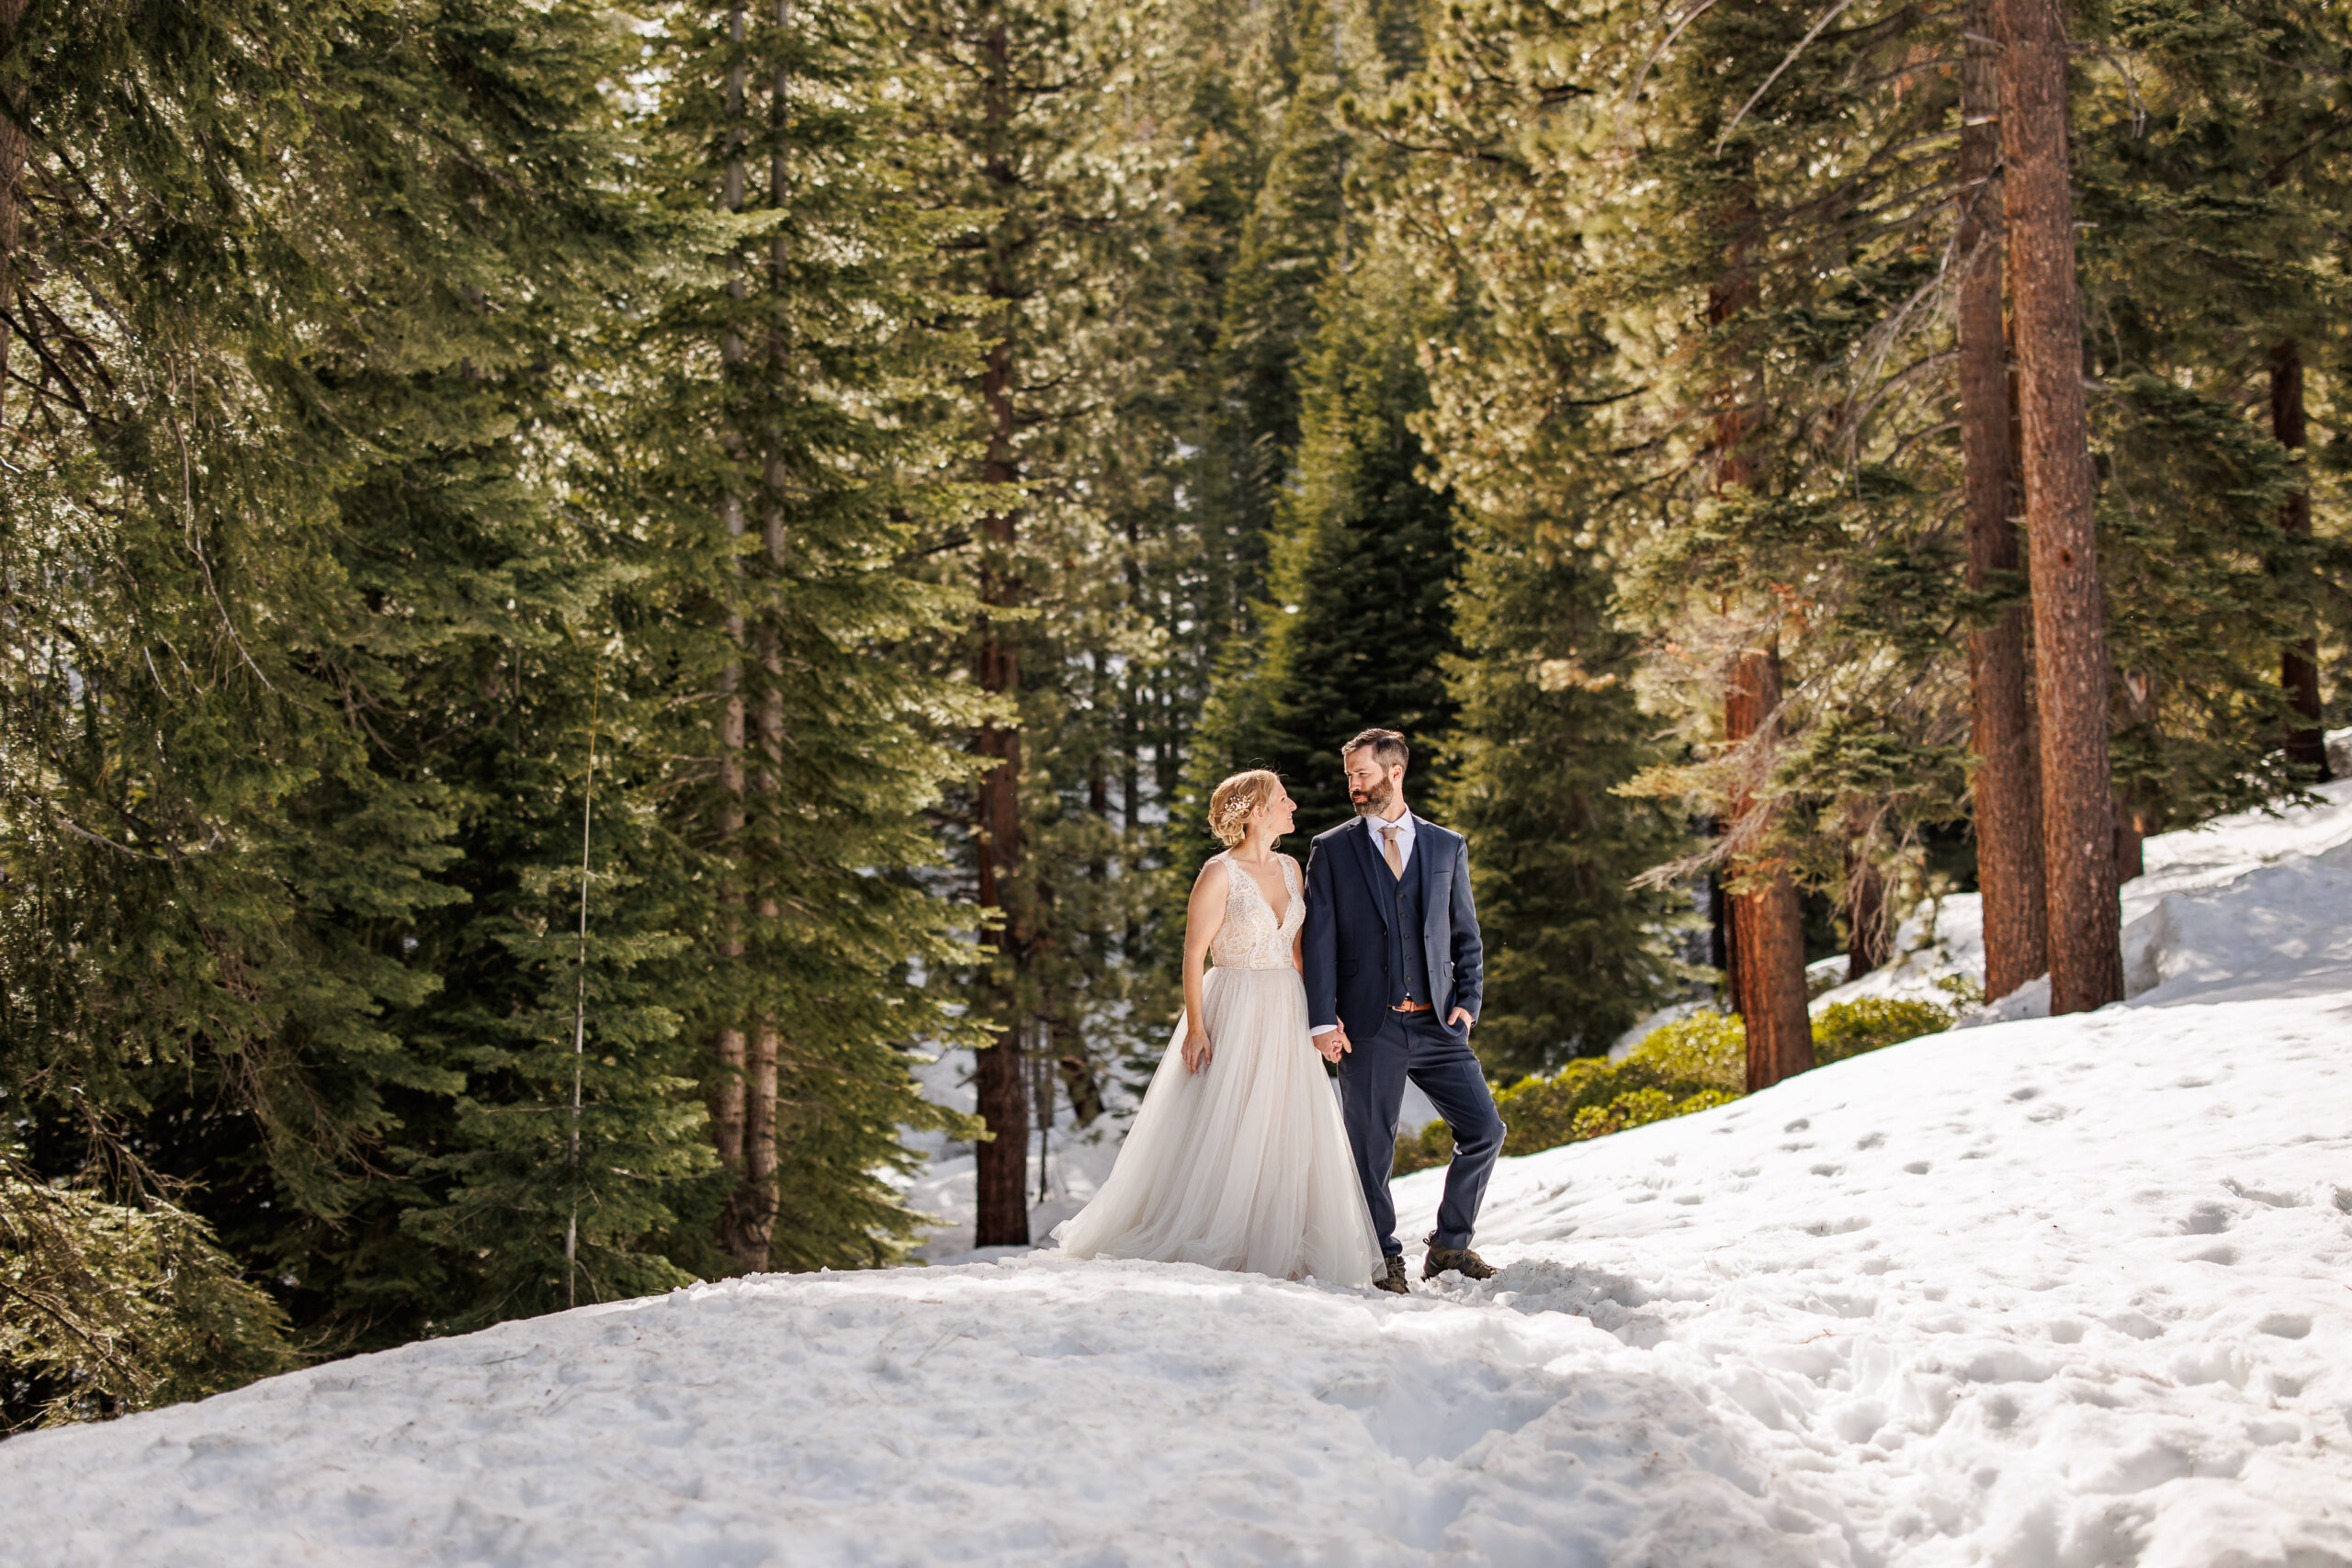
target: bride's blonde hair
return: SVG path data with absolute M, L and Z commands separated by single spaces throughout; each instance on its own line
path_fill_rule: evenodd
M 1269 770 L 1256 769 L 1236 773 L 1218 783 L 1212 794 L 1207 815 L 1210 830 L 1227 848 L 1239 844 L 1247 835 L 1250 816 L 1274 793 L 1281 784 L 1277 775 Z

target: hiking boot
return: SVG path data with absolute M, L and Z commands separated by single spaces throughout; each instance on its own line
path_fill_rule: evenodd
M 1389 1254 L 1385 1256 L 1385 1271 L 1374 1276 L 1372 1282 L 1374 1289 L 1394 1293 L 1409 1293 L 1407 1267 L 1401 1254 Z
M 1484 1261 L 1476 1252 L 1466 1248 L 1443 1247 L 1438 1245 L 1433 1232 L 1429 1238 L 1423 1275 L 1424 1280 L 1432 1280 L 1448 1271 L 1457 1272 L 1468 1280 L 1484 1280 L 1495 1277 L 1498 1270 Z

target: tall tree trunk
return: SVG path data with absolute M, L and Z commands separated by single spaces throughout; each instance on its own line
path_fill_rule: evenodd
M 978 749 L 992 763 L 977 788 L 978 898 L 981 910 L 999 912 L 994 1043 L 977 1052 L 975 1084 L 978 1110 L 991 1137 L 978 1146 L 976 1246 L 1027 1245 L 1029 1236 L 1026 1179 L 1029 1096 L 1023 1067 L 1018 975 L 1029 943 L 1014 884 L 1020 868 L 1019 803 L 1021 745 L 1017 728 L 990 721 L 978 731 Z M 1018 514 L 1004 507 L 983 519 L 979 592 L 984 615 L 976 673 L 980 690 L 1011 703 L 1018 697 L 1020 670 L 1015 624 L 989 612 L 1017 603 L 1021 592 L 1013 558 Z M 981 478 L 989 485 L 1008 486 L 1018 480 L 1012 335 L 1017 330 L 1017 280 L 1010 275 L 1012 260 L 992 246 L 987 293 L 997 307 L 997 339 L 988 346 L 981 378 L 987 440 Z M 991 136 L 987 174 L 991 187 L 1007 202 L 1016 199 L 1015 175 L 1003 146 L 1012 119 L 1010 39 L 1001 21 L 986 36 L 989 73 L 985 113 Z
M 744 825 L 746 711 L 740 659 L 731 658 L 719 673 L 719 832 L 722 852 L 740 857 Z M 719 1027 L 714 1041 L 718 1077 L 712 1116 L 714 1143 L 724 1165 L 740 1173 L 744 1169 L 747 1102 L 747 1032 L 737 1021 Z M 740 887 L 733 880 L 719 891 L 719 958 L 723 965 L 740 965 L 743 953 Z M 739 122 L 730 128 L 729 156 L 723 170 L 722 199 L 730 212 L 741 212 L 744 202 L 743 133 Z M 739 323 L 731 319 L 721 333 L 722 372 L 738 392 L 747 351 Z M 718 1220 L 719 1246 L 751 1268 L 764 1263 L 744 1258 L 734 1218 L 737 1205 L 731 1195 Z M 745 68 L 740 57 L 728 74 L 726 90 L 729 119 L 740 122 L 744 102 Z M 731 542 L 745 532 L 742 500 L 730 486 L 721 504 L 723 529 Z M 726 616 L 725 628 L 732 647 L 740 650 L 745 640 L 745 620 L 738 606 Z M 740 49 L 747 35 L 747 15 L 739 8 L 729 17 L 729 40 Z M 748 297 L 740 256 L 729 286 L 729 300 L 739 304 Z M 724 438 L 730 452 L 741 452 L 741 437 L 730 429 Z M 731 570 L 741 573 L 740 557 L 730 554 Z
M 751 1269 L 764 1269 L 770 1261 L 778 1207 L 776 1122 L 781 1035 L 778 1019 L 763 1014 L 752 1029 L 746 1055 L 742 1178 L 725 1215 L 730 1251 Z M 762 538 L 768 596 L 776 594 L 786 562 L 785 502 L 787 481 L 782 421 L 776 404 L 789 383 L 789 336 L 785 320 L 789 296 L 789 235 L 781 221 L 770 236 L 764 398 L 769 412 L 763 433 Z M 771 837 L 779 830 L 784 729 L 781 630 L 773 606 L 763 612 L 757 654 L 763 678 L 756 718 L 761 764 L 754 783 L 764 827 Z M 771 85 L 769 207 L 781 213 L 790 197 L 788 121 L 791 102 L 788 67 L 779 62 Z M 778 864 L 772 854 L 762 857 L 758 913 L 764 927 L 779 918 Z M 779 57 L 785 54 L 791 17 L 788 0 L 778 0 L 775 15 Z
M 17 254 L 19 246 L 20 208 L 18 187 L 29 144 L 19 119 L 20 107 L 6 96 L 0 95 L 0 415 L 5 415 L 10 341 L 6 311 L 12 307 L 17 273 Z M 12 46 L 28 0 L 0 0 L 0 54 Z
M 2094 521 L 2095 478 L 2088 451 L 2080 314 L 2069 190 L 2067 49 L 2056 0 L 2000 0 L 2001 44 L 1999 76 L 2007 235 L 2011 253 L 2033 615 L 2052 1011 L 2064 1013 L 2098 1008 L 2123 994 L 2109 754 L 2109 667 Z
M 1751 882 L 1763 878 L 1761 888 L 1733 894 L 1728 901 L 1734 1004 L 1744 1021 L 1747 1041 L 1747 1086 L 1751 1093 L 1815 1066 L 1804 965 L 1800 897 L 1785 869 L 1770 860 L 1746 855 L 1733 862 L 1735 875 Z M 1735 744 L 1755 740 L 1770 750 L 1770 728 L 1782 695 L 1777 650 L 1750 649 L 1738 659 L 1726 698 L 1726 739 Z M 1744 786 L 1733 797 L 1731 818 L 1735 830 L 1743 830 L 1766 806 L 1753 799 Z
M 978 1111 L 991 1137 L 978 1146 L 976 1246 L 1026 1245 L 1029 1239 L 1025 1177 L 1028 1117 L 1023 1058 L 1018 975 L 1028 942 L 1013 886 L 1020 860 L 1019 816 L 1020 735 L 1011 725 L 990 722 L 981 727 L 978 750 L 993 763 L 977 785 L 978 905 L 998 914 L 994 1042 L 977 1053 L 975 1085 Z M 982 472 L 990 483 L 1008 483 L 1014 475 L 1010 453 L 1011 423 L 1005 344 L 991 348 L 986 373 L 991 418 L 990 454 Z M 1019 666 L 1015 626 L 1003 619 L 986 621 L 977 660 L 980 689 L 1009 701 L 1019 695 Z M 982 566 L 980 596 L 984 606 L 1010 606 L 1017 597 L 1008 567 Z M 985 518 L 988 553 L 1010 556 L 1017 524 L 1010 512 Z
M 2002 306 L 2004 250 L 1996 30 L 1997 0 L 1968 0 L 1962 74 L 1961 202 L 1957 243 L 1961 269 L 1957 311 L 1961 432 L 1968 515 L 1968 585 L 1976 592 L 2019 565 L 2011 465 L 2011 391 Z M 2047 931 L 2037 755 L 2027 688 L 2026 608 L 2021 604 L 1969 637 L 1974 766 L 1971 781 L 1978 871 L 1984 913 L 1987 995 L 2004 997 L 2047 969 Z
M 1756 890 L 1732 893 L 1724 901 L 1726 977 L 1735 1010 L 1744 1020 L 1747 1043 L 1747 1088 L 1752 1091 L 1814 1066 L 1800 899 L 1784 866 L 1751 854 L 1736 854 L 1724 869 L 1725 882 L 1764 883 Z M 1746 649 L 1735 661 L 1728 679 L 1724 708 L 1726 743 L 1735 749 L 1752 742 L 1769 759 L 1781 692 L 1777 642 L 1765 648 Z M 1743 193 L 1733 204 L 1726 227 L 1732 235 L 1724 277 L 1710 294 L 1710 324 L 1722 329 L 1752 301 L 1756 287 L 1746 258 L 1755 218 L 1753 204 Z M 1711 484 L 1716 491 L 1750 481 L 1751 471 L 1743 443 L 1747 430 L 1739 389 L 1726 388 L 1713 435 Z M 1723 830 L 1736 840 L 1761 833 L 1758 814 L 1769 810 L 1744 784 L 1734 792 Z M 1760 782 L 1766 770 L 1760 761 L 1747 775 Z
M 2285 738 L 2288 761 L 2322 782 L 2329 777 L 2319 688 L 2316 637 L 2301 638 L 2283 653 L 2281 680 L 2295 716 Z M 2303 392 L 2303 368 L 2297 344 L 2291 339 L 2279 344 L 2273 353 L 2268 373 L 2273 435 L 2293 457 L 2300 457 L 2307 443 Z M 2312 532 L 2308 491 L 2301 485 L 2288 496 L 2280 524 L 2289 534 L 2307 536 Z

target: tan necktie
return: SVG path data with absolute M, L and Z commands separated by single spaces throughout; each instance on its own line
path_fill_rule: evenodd
M 1381 830 L 1384 837 L 1384 855 L 1394 878 L 1401 880 L 1404 865 L 1398 837 L 1402 828 L 1401 821 L 1383 824 Z

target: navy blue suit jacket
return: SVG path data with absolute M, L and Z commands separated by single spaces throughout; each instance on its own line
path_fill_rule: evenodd
M 1303 934 L 1303 972 L 1311 1028 L 1343 1022 L 1351 1040 L 1369 1040 L 1385 1020 L 1390 1005 L 1388 925 L 1396 916 L 1396 886 L 1366 818 L 1360 817 L 1313 840 L 1306 876 L 1306 907 Z M 1472 896 L 1465 842 L 1461 836 L 1416 816 L 1414 850 L 1404 874 L 1419 878 L 1424 929 L 1405 938 L 1423 942 L 1437 1022 L 1459 1039 L 1468 1032 L 1446 1022 L 1454 1008 L 1463 1008 L 1476 1020 L 1483 999 L 1483 948 Z

